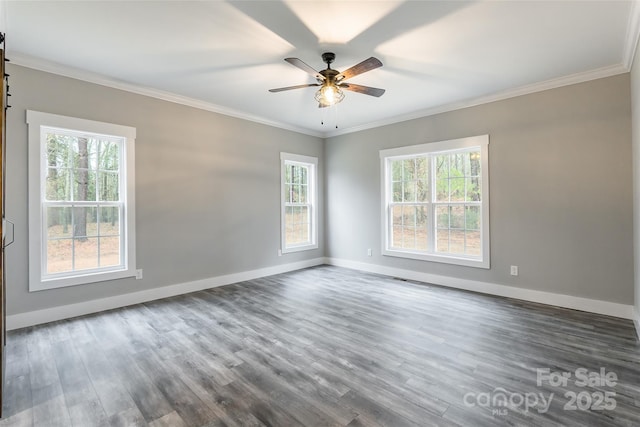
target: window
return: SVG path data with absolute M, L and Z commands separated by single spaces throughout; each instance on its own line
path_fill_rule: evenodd
M 32 111 L 27 111 L 27 122 L 29 126 L 29 207 L 30 252 L 29 283 L 30 291 L 34 291 L 135 276 L 135 214 L 134 191 L 134 158 L 135 128 Z
M 387 255 L 486 268 L 490 267 L 489 254 L 489 234 L 488 135 L 473 137 L 380 151 L 383 189 L 383 254 Z
M 281 187 L 282 209 L 281 216 L 282 220 L 281 229 L 282 235 L 281 252 L 285 253 L 318 248 L 317 239 L 317 158 L 286 153 L 281 153 Z

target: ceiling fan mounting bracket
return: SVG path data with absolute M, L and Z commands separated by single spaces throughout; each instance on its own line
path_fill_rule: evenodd
M 330 69 L 330 64 L 334 62 L 335 58 L 335 53 L 330 52 L 326 52 L 322 54 L 322 58 L 323 62 L 325 62 Z

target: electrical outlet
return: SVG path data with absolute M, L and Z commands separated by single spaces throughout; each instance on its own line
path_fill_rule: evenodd
M 281 257 L 282 255 L 282 250 L 280 249 L 278 249 L 278 256 Z
M 372 250 L 373 249 L 369 248 L 367 250 L 367 256 L 370 257 L 372 256 Z
M 141 269 L 137 269 L 136 272 L 136 280 L 140 280 L 143 279 L 143 270 Z
M 510 274 L 513 276 L 518 276 L 518 266 L 516 266 L 512 265 L 510 268 Z

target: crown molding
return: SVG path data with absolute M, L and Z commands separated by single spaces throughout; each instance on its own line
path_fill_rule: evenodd
M 600 68 L 598 69 L 566 76 L 507 90 L 490 95 L 447 104 L 402 115 L 340 130 L 329 132 L 324 137 L 329 138 L 337 136 L 361 131 L 402 122 L 426 117 L 438 114 L 457 110 L 481 105 L 548 90 L 621 74 L 630 72 L 624 64 L 617 64 L 617 65 Z
M 301 127 L 293 126 L 284 122 L 275 121 L 204 101 L 164 91 L 122 81 L 101 74 L 83 70 L 38 58 L 18 52 L 10 52 L 9 54 L 12 64 L 36 70 L 50 73 L 108 87 L 191 107 L 257 123 L 324 139 L 325 134 Z
M 637 0 L 632 0 L 631 3 L 624 48 L 623 53 L 623 63 L 628 72 L 632 67 L 639 39 L 640 39 L 640 6 Z
M 10 55 L 12 64 L 59 75 L 137 94 L 167 101 L 220 114 L 324 139 L 421 118 L 525 95 L 629 72 L 630 68 L 626 64 L 626 60 L 633 61 L 633 54 L 628 59 L 625 55 L 625 63 L 549 80 L 504 91 L 490 95 L 452 103 L 421 110 L 335 131 L 319 132 L 277 121 L 271 120 L 200 100 L 168 92 L 129 83 L 96 73 L 86 71 L 12 51 Z M 635 41 L 631 43 L 628 38 L 627 48 L 633 43 L 633 52 L 640 35 L 640 8 L 635 0 L 632 5 L 636 18 L 632 19 L 637 30 L 627 32 L 635 34 Z

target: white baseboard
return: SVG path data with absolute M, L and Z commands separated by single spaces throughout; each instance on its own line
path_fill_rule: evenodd
M 325 258 L 317 258 L 308 260 L 220 276 L 184 283 L 156 288 L 99 299 L 12 315 L 7 316 L 6 322 L 8 330 L 17 329 L 98 312 L 174 296 L 211 288 L 292 271 L 323 264 Z
M 210 278 L 99 299 L 7 316 L 6 322 L 8 330 L 12 330 L 122 307 L 244 281 L 297 270 L 318 265 L 326 264 L 380 274 L 460 289 L 568 308 L 633 320 L 640 340 L 640 312 L 634 310 L 634 306 L 572 296 L 539 291 L 433 274 L 335 258 L 317 258 L 308 260 Z
M 366 263 L 334 258 L 325 258 L 326 264 L 412 280 L 465 290 L 539 303 L 628 319 L 634 319 L 634 309 L 632 305 L 628 305 L 598 300 L 540 291 L 465 279 L 451 277 Z M 639 322 L 636 315 L 635 321 Z M 638 322 L 635 327 L 638 328 Z

